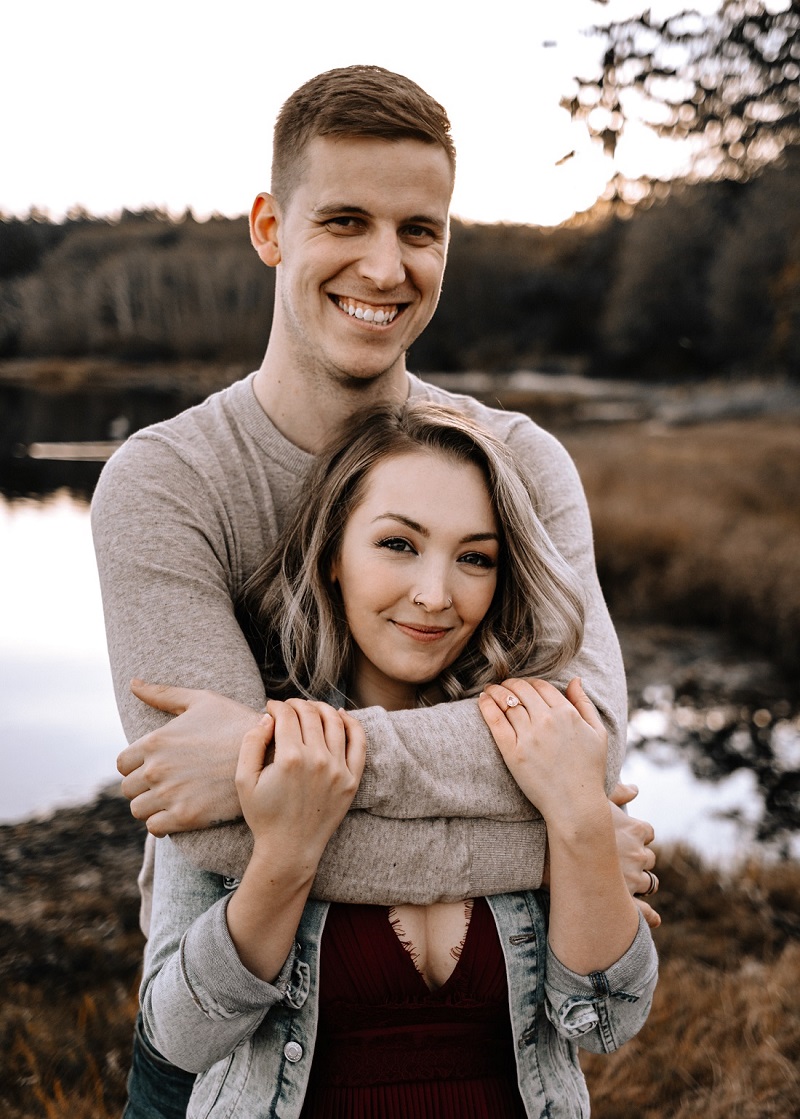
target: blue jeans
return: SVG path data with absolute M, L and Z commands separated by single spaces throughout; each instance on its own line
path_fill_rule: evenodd
M 171 1064 L 157 1052 L 145 1037 L 140 1014 L 135 1025 L 132 1065 L 128 1080 L 128 1101 L 122 1119 L 185 1119 L 187 1108 L 196 1076 Z

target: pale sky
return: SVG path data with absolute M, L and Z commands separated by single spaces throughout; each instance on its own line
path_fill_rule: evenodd
M 554 224 L 593 204 L 615 170 L 580 124 L 573 125 L 558 99 L 571 91 L 571 76 L 595 69 L 601 44 L 579 33 L 592 23 L 643 7 L 632 0 L 613 0 L 605 6 L 590 0 L 406 0 L 401 4 L 357 6 L 310 0 L 229 0 L 215 4 L 184 0 L 37 0 L 9 0 L 0 21 L 4 46 L 0 80 L 3 125 L 0 152 L 0 213 L 24 214 L 36 206 L 57 219 L 76 203 L 99 215 L 156 204 L 178 213 L 190 205 L 198 216 L 245 213 L 258 190 L 268 189 L 272 123 L 283 100 L 306 79 L 323 70 L 354 63 L 374 63 L 409 75 L 445 105 L 451 119 L 459 159 L 453 211 L 466 219 Z M 640 128 L 620 148 L 616 166 L 626 173 L 666 174 L 678 162 L 673 151 Z M 654 0 L 650 7 L 674 11 L 678 2 Z

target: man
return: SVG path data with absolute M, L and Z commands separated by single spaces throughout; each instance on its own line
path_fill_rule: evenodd
M 179 417 L 135 435 L 108 464 L 94 498 L 93 523 L 117 700 L 131 746 L 119 756 L 125 792 L 153 835 L 175 834 L 186 855 L 202 867 L 237 878 L 248 860 L 248 834 L 243 825 L 196 831 L 240 816 L 233 780 L 240 739 L 259 719 L 265 698 L 261 677 L 234 612 L 236 594 L 279 533 L 313 456 L 358 408 L 419 394 L 462 408 L 509 442 L 537 482 L 543 520 L 556 545 L 584 579 L 587 641 L 564 681 L 578 674 L 609 727 L 609 789 L 621 765 L 626 696 L 619 649 L 596 579 L 588 514 L 576 471 L 561 445 L 524 417 L 495 411 L 423 384 L 406 371 L 406 353 L 436 310 L 445 266 L 455 155 L 445 110 L 411 81 L 375 67 L 351 67 L 315 77 L 287 100 L 276 123 L 271 193 L 257 196 L 250 216 L 251 240 L 263 263 L 276 269 L 275 311 L 267 350 L 259 371 Z M 353 809 L 329 850 L 314 890 L 327 900 L 418 903 L 537 886 L 541 879 L 546 840 L 541 822 L 500 761 L 473 700 L 391 715 L 377 708 L 358 714 L 368 733 L 368 762 Z M 635 852 L 629 886 L 641 892 L 652 885 L 649 825 L 631 825 L 624 840 Z M 145 1088 L 134 1101 L 141 1070 L 132 1077 L 132 1116 L 183 1114 L 179 1088 L 173 1110 L 159 1110 Z M 132 676 L 182 685 L 177 687 L 129 686 Z M 178 716 L 169 724 L 154 707 Z

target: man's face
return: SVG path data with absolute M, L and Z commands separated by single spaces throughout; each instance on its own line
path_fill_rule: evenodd
M 278 219 L 275 232 L 279 254 L 276 306 L 270 345 L 285 370 L 332 377 L 336 381 L 371 381 L 385 373 L 403 373 L 406 350 L 429 322 L 439 298 L 448 242 L 448 214 L 453 172 L 442 148 L 414 140 L 388 142 L 374 139 L 317 137 L 310 142 L 304 156 L 304 172 L 284 207 L 277 206 Z

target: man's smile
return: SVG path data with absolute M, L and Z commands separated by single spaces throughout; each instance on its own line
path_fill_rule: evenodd
M 350 316 L 362 321 L 379 325 L 390 324 L 408 304 L 383 304 L 377 305 L 350 298 L 333 295 L 328 296 L 342 311 Z

